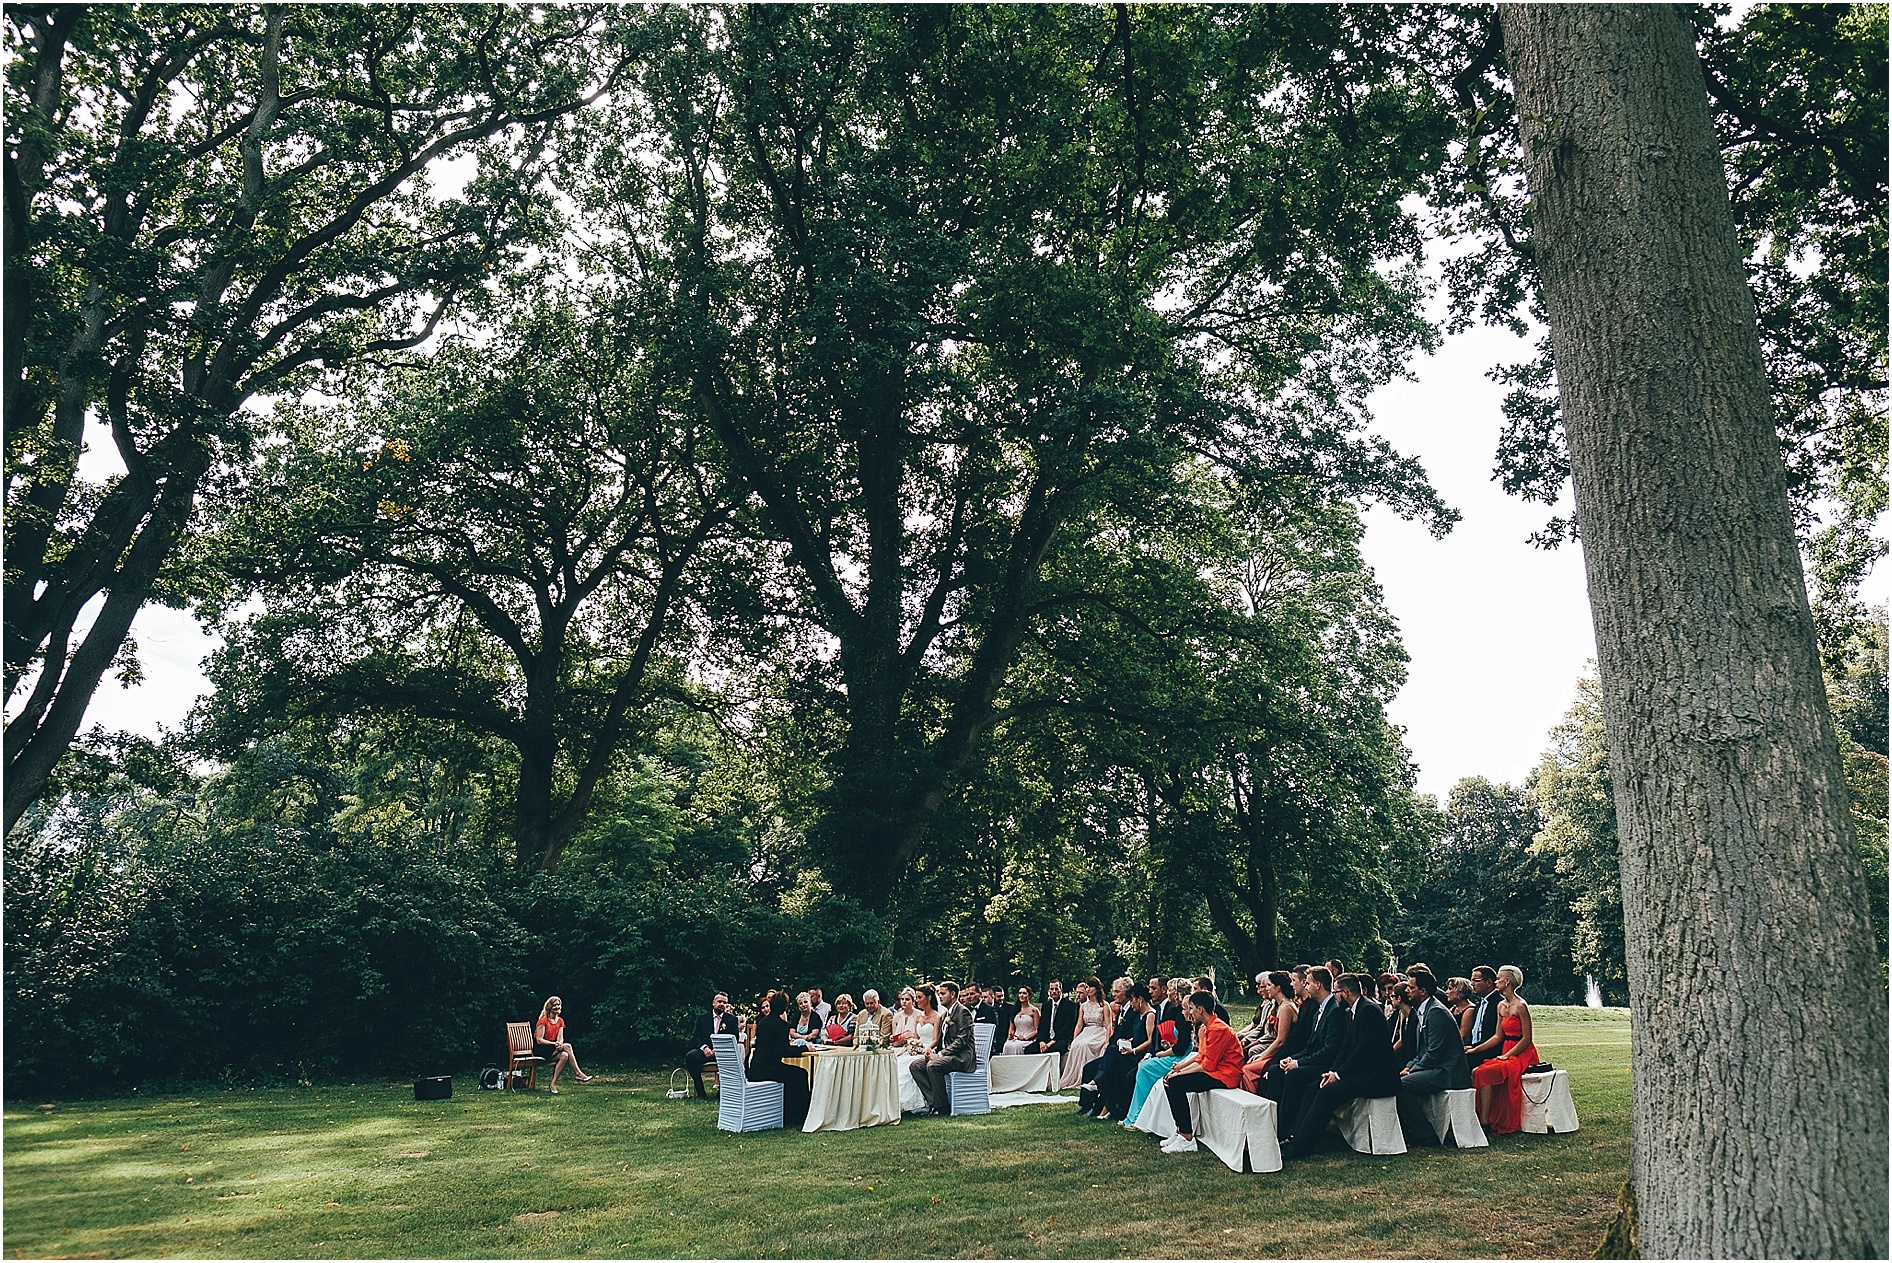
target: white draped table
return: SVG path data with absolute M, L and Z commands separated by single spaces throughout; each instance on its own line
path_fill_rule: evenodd
M 990 1089 L 991 1094 L 1037 1092 L 1056 1092 L 1060 1071 L 1060 1055 L 1054 1051 L 1040 1054 L 1006 1055 L 993 1056 L 989 1059 Z
M 844 1049 L 818 1051 L 809 1058 L 813 1064 L 810 1106 L 803 1130 L 807 1134 L 821 1130 L 837 1131 L 900 1122 L 901 1110 L 898 1071 L 900 1059 L 890 1052 L 867 1052 Z

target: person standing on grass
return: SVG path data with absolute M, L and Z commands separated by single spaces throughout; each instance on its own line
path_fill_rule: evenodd
M 1163 1079 L 1177 1132 L 1160 1146 L 1162 1152 L 1176 1154 L 1198 1150 L 1187 1094 L 1237 1086 L 1243 1062 L 1240 1043 L 1231 1027 L 1216 1014 L 1214 993 L 1199 989 L 1184 1002 L 1185 1017 L 1196 1027 L 1196 1049 L 1173 1066 Z
M 577 1063 L 572 1045 L 564 1040 L 565 1023 L 562 1017 L 562 1000 L 556 995 L 546 1001 L 535 1027 L 535 1053 L 553 1063 L 553 1068 L 549 1091 L 557 1095 L 558 1076 L 566 1065 L 570 1065 L 578 1082 L 590 1082 L 592 1077 L 584 1073 Z

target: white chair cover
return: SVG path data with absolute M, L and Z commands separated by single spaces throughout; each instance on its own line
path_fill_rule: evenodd
M 719 1091 L 718 1128 L 738 1133 L 784 1127 L 784 1084 L 772 1081 L 748 1081 L 740 1048 L 734 1035 L 714 1035 L 712 1039 L 720 1086 Z
M 1476 1115 L 1475 1089 L 1463 1089 L 1430 1094 L 1419 1098 L 1419 1105 L 1442 1145 L 1449 1139 L 1459 1148 L 1488 1147 L 1489 1141 Z
M 1398 1114 L 1396 1097 L 1356 1098 L 1336 1111 L 1330 1125 L 1338 1129 L 1350 1147 L 1357 1152 L 1377 1154 L 1404 1154 L 1407 1150 Z
M 1579 1130 L 1578 1119 L 1570 1093 L 1567 1071 L 1561 1069 L 1522 1077 L 1523 1107 L 1522 1131 L 1535 1134 L 1566 1134 Z

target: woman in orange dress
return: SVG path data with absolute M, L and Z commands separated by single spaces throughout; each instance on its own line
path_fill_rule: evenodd
M 1514 965 L 1503 965 L 1496 973 L 1501 998 L 1498 1007 L 1500 1033 L 1502 1037 L 1500 1054 L 1473 1068 L 1477 1115 L 1492 1134 L 1505 1135 L 1521 1130 L 1523 1097 L 1522 1076 L 1539 1059 L 1532 1040 L 1532 1021 L 1528 1004 L 1516 993 L 1523 980 L 1522 972 Z

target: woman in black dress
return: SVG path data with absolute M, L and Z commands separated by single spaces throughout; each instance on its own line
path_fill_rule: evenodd
M 798 1129 L 806 1120 L 810 1099 L 809 1077 L 801 1066 L 785 1064 L 781 1058 L 790 1055 L 790 1030 L 786 1019 L 787 997 L 779 992 L 769 998 L 767 1011 L 758 1021 L 755 1043 L 748 1067 L 748 1078 L 753 1081 L 776 1081 L 784 1084 L 784 1122 L 786 1127 Z

